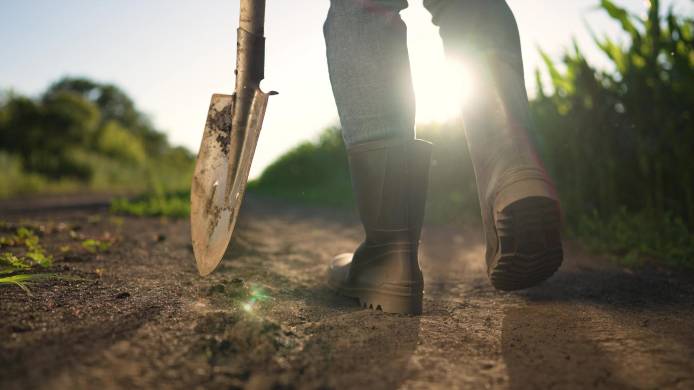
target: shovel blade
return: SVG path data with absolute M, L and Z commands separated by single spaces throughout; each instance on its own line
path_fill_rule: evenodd
M 226 250 L 233 232 L 244 195 L 251 163 L 260 132 L 269 94 L 256 89 L 244 128 L 232 129 L 235 100 L 233 95 L 214 94 L 212 97 L 202 141 L 196 163 L 191 190 L 191 232 L 193 249 L 199 274 L 203 276 L 210 274 L 219 264 Z

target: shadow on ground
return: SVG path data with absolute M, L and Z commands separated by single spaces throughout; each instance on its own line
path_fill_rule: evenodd
M 693 388 L 692 371 L 694 364 L 694 307 L 691 284 L 676 279 L 663 272 L 651 269 L 636 273 L 609 267 L 599 268 L 573 267 L 575 269 L 561 272 L 546 284 L 519 294 L 522 305 L 505 308 L 502 326 L 502 353 L 508 372 L 510 389 L 548 388 Z

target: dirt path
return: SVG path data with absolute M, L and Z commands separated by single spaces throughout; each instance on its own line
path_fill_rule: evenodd
M 86 281 L 49 281 L 32 286 L 33 298 L 14 287 L 0 286 L 0 389 L 28 388 L 253 388 L 513 388 L 694 388 L 694 278 L 651 269 L 636 273 L 607 265 L 569 244 L 565 263 L 559 273 L 542 286 L 520 293 L 500 293 L 489 287 L 483 266 L 483 248 L 477 228 L 428 227 L 423 235 L 422 258 L 426 290 L 424 316 L 406 317 L 359 309 L 350 300 L 333 295 L 322 283 L 328 260 L 335 253 L 352 249 L 362 236 L 354 218 L 328 210 L 294 206 L 248 198 L 233 244 L 221 268 L 209 278 L 201 279 L 195 272 L 186 221 L 111 217 L 96 201 L 87 208 L 0 208 L 4 221 L 43 226 L 42 242 L 53 254 L 77 238 L 103 237 L 106 232 L 119 239 L 107 253 L 56 255 L 55 273 L 82 276 Z

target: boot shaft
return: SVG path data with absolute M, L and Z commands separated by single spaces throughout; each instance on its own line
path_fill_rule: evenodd
M 399 242 L 418 242 L 424 215 L 431 151 L 431 144 L 421 140 L 382 140 L 354 145 L 348 150 L 350 170 L 358 211 L 366 233 L 366 244 L 381 244 Z

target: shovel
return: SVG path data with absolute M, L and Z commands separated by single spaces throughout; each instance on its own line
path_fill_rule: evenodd
M 232 235 L 244 194 L 251 164 L 261 128 L 269 96 L 276 93 L 266 93 L 260 90 L 260 83 L 264 76 L 264 24 L 265 0 L 240 0 L 240 23 L 238 31 L 236 77 L 235 93 L 231 95 L 216 94 L 212 96 L 203 137 L 197 159 L 191 189 L 191 230 L 193 249 L 199 274 L 203 276 L 210 274 L 220 262 L 226 250 Z

